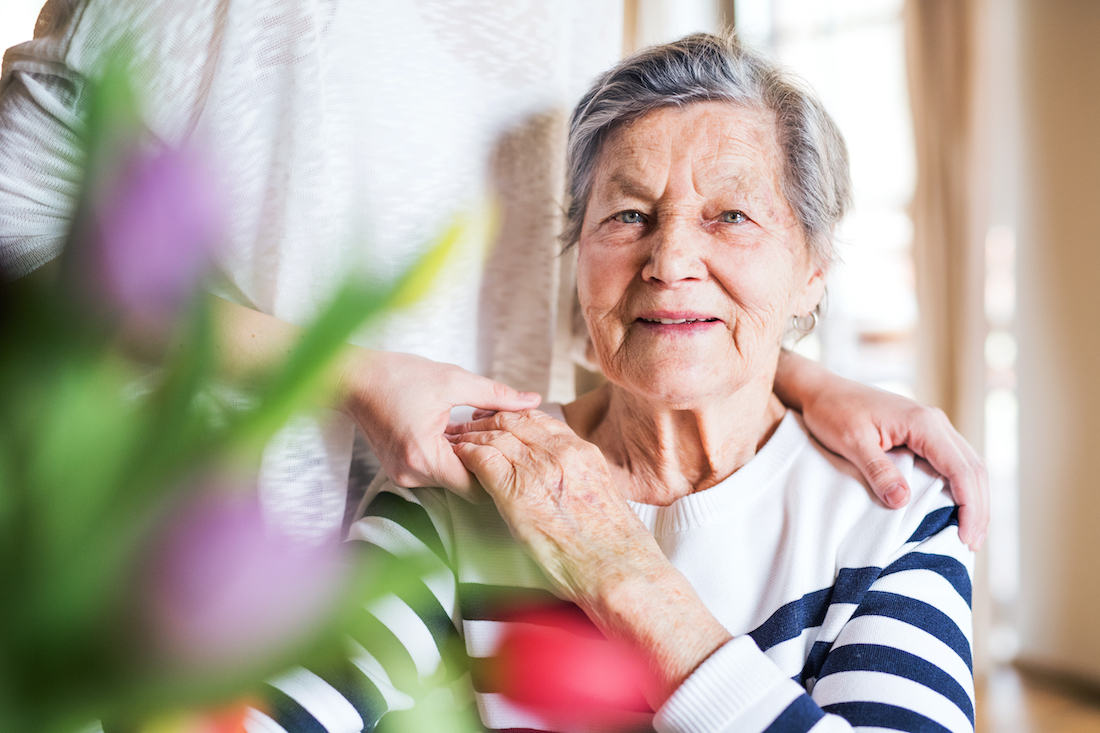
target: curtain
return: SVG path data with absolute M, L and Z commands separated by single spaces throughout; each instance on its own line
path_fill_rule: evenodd
M 980 450 L 983 445 L 985 375 L 984 344 L 987 326 L 984 315 L 984 237 L 989 224 L 989 129 L 987 13 L 989 0 L 905 0 L 906 52 L 917 164 L 917 180 L 910 212 L 914 225 L 913 255 L 920 316 L 918 334 L 918 395 L 922 401 L 940 407 L 969 442 Z M 993 622 L 988 586 L 987 552 L 978 557 L 973 588 L 975 672 L 980 678 L 991 666 L 986 637 Z
M 963 434 L 977 447 L 982 443 L 983 344 L 985 331 L 982 303 L 984 265 L 982 244 L 987 220 L 984 173 L 986 154 L 982 144 L 982 93 L 981 0 L 907 0 L 905 6 L 907 63 L 917 157 L 917 180 L 911 211 L 914 227 L 913 251 L 920 316 L 918 390 L 922 400 L 941 407 Z

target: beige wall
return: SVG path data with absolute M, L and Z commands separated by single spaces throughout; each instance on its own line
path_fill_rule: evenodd
M 1021 0 L 1019 20 L 1025 168 L 1021 187 L 1018 332 L 1021 451 L 1021 625 L 1022 659 L 1100 681 L 1100 345 L 1100 3 L 1095 0 Z

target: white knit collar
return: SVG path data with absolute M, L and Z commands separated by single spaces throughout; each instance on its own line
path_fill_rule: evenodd
M 627 500 L 629 504 L 649 530 L 657 536 L 698 528 L 729 516 L 731 512 L 743 511 L 759 494 L 774 485 L 783 475 L 798 454 L 809 442 L 799 415 L 789 409 L 772 436 L 750 461 L 717 485 L 681 498 L 667 506 L 657 506 Z
M 700 527 L 719 519 L 742 507 L 759 493 L 773 485 L 782 475 L 797 455 L 810 442 L 798 412 L 788 410 L 773 434 L 761 449 L 750 461 L 717 485 L 705 490 L 681 498 L 667 506 L 656 506 L 628 500 L 630 506 L 651 532 L 658 536 Z M 555 403 L 546 403 L 540 409 L 558 420 L 565 420 L 562 405 Z

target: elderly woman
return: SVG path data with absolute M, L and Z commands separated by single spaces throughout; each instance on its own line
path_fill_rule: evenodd
M 820 446 L 772 391 L 782 340 L 818 308 L 832 254 L 832 233 L 849 199 L 846 151 L 835 125 L 812 95 L 733 41 L 700 35 L 642 52 L 605 74 L 578 105 L 570 129 L 568 239 L 577 247 L 579 297 L 607 385 L 562 409 L 486 415 L 450 430 L 454 450 L 491 496 L 492 503 L 470 504 L 442 490 L 381 486 L 351 535 L 391 554 L 422 556 L 429 565 L 421 592 L 372 605 L 372 629 L 357 665 L 371 677 L 371 704 L 357 706 L 369 729 L 383 710 L 409 706 L 399 680 L 431 680 L 453 636 L 473 659 L 491 656 L 518 599 L 575 604 L 605 635 L 641 650 L 656 678 L 644 693 L 651 711 L 633 722 L 662 731 L 799 731 L 861 728 L 972 731 L 974 717 L 970 641 L 970 552 L 959 540 L 955 509 L 941 479 L 907 453 L 893 454 L 914 492 L 908 508 L 892 512 L 878 505 L 855 469 Z M 551 723 L 512 705 L 474 676 L 481 721 L 491 729 L 548 729 Z

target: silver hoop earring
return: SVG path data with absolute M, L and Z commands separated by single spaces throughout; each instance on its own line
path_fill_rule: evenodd
M 802 335 L 810 334 L 818 325 L 818 315 L 816 309 L 805 315 L 792 317 L 792 326 L 795 331 Z

